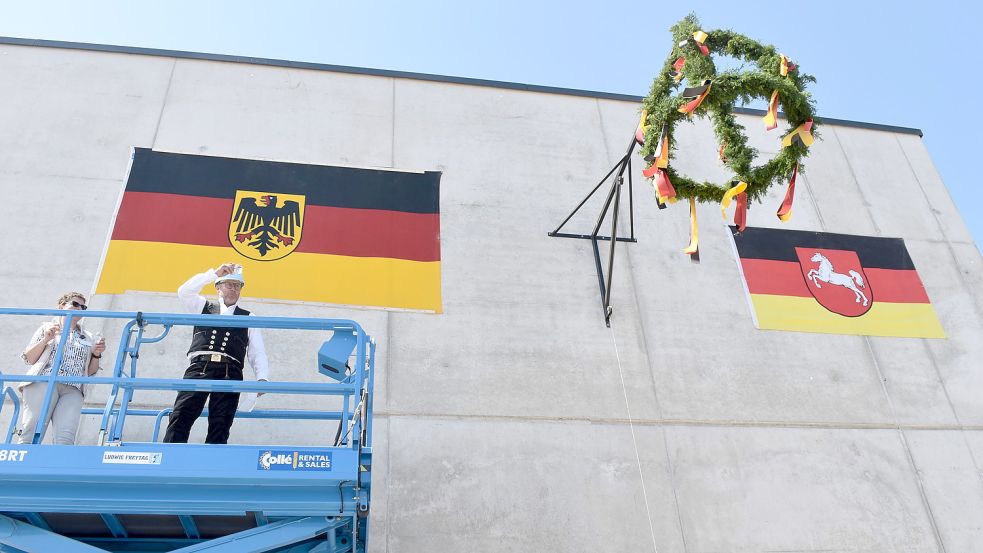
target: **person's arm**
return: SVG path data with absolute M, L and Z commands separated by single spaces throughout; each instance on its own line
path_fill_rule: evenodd
M 60 325 L 56 324 L 46 323 L 39 327 L 29 342 L 22 355 L 22 359 L 29 365 L 33 365 L 37 363 L 43 351 L 51 341 L 60 331 Z
M 206 271 L 193 276 L 178 288 L 177 293 L 182 305 L 187 312 L 196 313 L 200 313 L 205 305 L 206 299 L 202 296 L 199 293 L 204 286 L 215 281 L 217 277 L 215 269 L 209 269 Z
M 93 347 L 89 359 L 89 363 L 87 367 L 87 375 L 91 376 L 97 373 L 101 369 L 100 365 L 101 357 L 106 348 L 106 344 L 104 338 L 101 338 Z
M 254 371 L 257 380 L 264 381 L 268 381 L 268 359 L 265 351 L 265 347 L 261 331 L 259 329 L 249 328 L 248 333 L 247 358 Z

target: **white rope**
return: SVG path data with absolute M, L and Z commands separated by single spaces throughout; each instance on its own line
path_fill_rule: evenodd
M 640 458 L 638 447 L 633 425 L 627 391 L 621 360 L 613 327 L 611 327 L 611 334 L 618 364 L 619 374 L 621 380 L 622 388 L 625 400 L 628 420 L 641 484 L 641 488 L 654 552 L 658 553 L 658 550 L 654 528 L 652 522 L 652 517 L 643 473 Z

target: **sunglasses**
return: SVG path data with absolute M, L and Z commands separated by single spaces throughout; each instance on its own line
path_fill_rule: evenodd
M 87 310 L 87 305 L 80 303 L 76 301 L 72 300 L 70 303 L 74 308 L 82 310 Z

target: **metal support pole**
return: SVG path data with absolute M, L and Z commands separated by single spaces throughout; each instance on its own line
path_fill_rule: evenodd
M 630 236 L 633 241 L 634 239 L 634 219 L 633 214 L 634 210 L 633 205 L 633 189 L 632 166 L 631 161 L 629 158 L 627 170 L 629 189 L 628 187 L 629 203 Z
M 604 297 L 604 310 L 606 326 L 610 327 L 610 318 L 612 310 L 610 304 L 611 289 L 613 278 L 613 269 L 616 241 L 612 241 L 610 245 L 609 253 L 607 277 L 607 285 Z M 620 193 L 623 177 L 619 175 L 616 179 L 615 187 L 616 191 L 614 199 L 614 211 L 612 217 L 612 226 L 611 235 L 616 237 L 619 213 L 620 197 Z
M 610 326 L 611 310 L 610 305 L 613 269 L 616 241 L 635 242 L 634 229 L 634 211 L 631 168 L 631 155 L 638 142 L 633 134 L 626 152 L 605 176 L 576 207 L 549 236 L 587 239 L 591 240 L 603 310 L 606 325 Z M 591 233 L 584 235 L 562 233 L 558 232 L 597 191 L 605 181 L 615 173 L 616 174 Z M 629 205 L 630 237 L 617 237 L 621 187 L 624 182 L 624 174 L 628 171 L 629 191 Z M 606 275 L 601 261 L 598 240 L 611 240 L 611 246 L 609 251 Z M 610 236 L 599 236 L 600 229 L 613 201 L 614 211 Z
M 622 158 L 611 169 L 577 206 L 555 230 L 547 234 L 553 236 L 557 235 L 559 231 L 594 194 L 615 171 L 623 160 Z

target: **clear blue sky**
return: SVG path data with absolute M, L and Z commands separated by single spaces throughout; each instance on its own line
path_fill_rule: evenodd
M 370 2 L 291 1 L 270 2 L 213 0 L 155 2 L 92 1 L 6 2 L 0 8 L 0 35 L 240 55 L 439 74 L 629 94 L 645 95 L 672 42 L 667 28 L 692 10 L 701 20 L 704 29 L 729 28 L 780 48 L 820 81 L 810 87 L 821 116 L 923 129 L 925 143 L 978 245 L 983 243 L 983 193 L 974 164 L 982 153 L 976 142 L 983 118 L 978 106 L 981 63 L 975 47 L 983 30 L 983 10 L 978 2 L 852 1 L 723 2 L 529 1 L 501 0 L 493 2 L 385 0 Z M 912 197 L 912 216 L 927 207 Z

